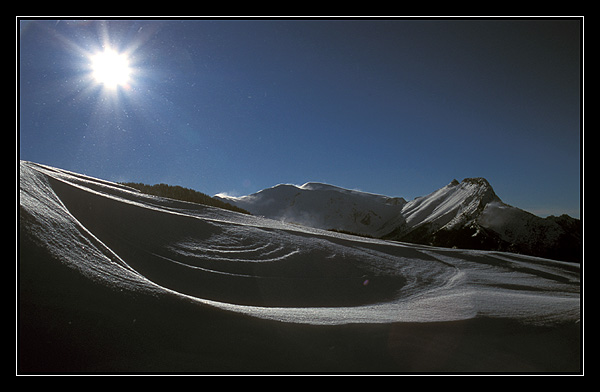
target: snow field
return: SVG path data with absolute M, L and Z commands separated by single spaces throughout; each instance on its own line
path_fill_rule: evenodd
M 20 205 L 25 217 L 21 222 L 51 253 L 65 264 L 96 281 L 118 289 L 158 295 L 180 296 L 199 303 L 254 317 L 292 323 L 327 324 L 414 322 L 438 322 L 486 317 L 508 318 L 539 325 L 579 321 L 580 315 L 580 267 L 549 260 L 506 253 L 444 249 L 355 237 L 228 211 L 144 195 L 116 184 L 28 162 L 20 162 Z M 444 216 L 444 202 L 436 205 L 438 218 Z

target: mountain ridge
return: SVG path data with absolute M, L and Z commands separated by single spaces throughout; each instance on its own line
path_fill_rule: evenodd
M 280 184 L 246 196 L 234 197 L 219 195 L 214 196 L 260 216 L 323 229 L 341 231 L 371 237 L 436 246 L 505 251 L 581 263 L 581 221 L 567 216 L 542 218 L 503 202 L 495 192 L 488 180 L 482 177 L 469 177 L 459 181 L 454 179 L 445 186 L 426 195 L 407 201 L 401 197 L 393 197 L 344 188 L 320 182 L 308 182 L 300 186 L 289 184 Z

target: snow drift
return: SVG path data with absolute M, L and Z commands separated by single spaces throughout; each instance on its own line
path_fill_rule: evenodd
M 99 319 L 116 317 L 117 309 L 137 309 L 143 303 L 153 303 L 143 311 L 155 316 L 163 327 L 172 303 L 186 303 L 183 325 L 198 315 L 214 312 L 243 320 L 262 320 L 270 325 L 316 327 L 362 325 L 366 328 L 415 325 L 432 326 L 456 321 L 506 320 L 530 328 L 554 328 L 568 326 L 570 339 L 577 340 L 580 315 L 580 271 L 578 265 L 507 253 L 446 249 L 350 236 L 195 204 L 145 195 L 131 188 L 47 166 L 20 161 L 20 246 L 19 269 L 22 321 L 38 317 L 32 308 L 66 306 L 90 313 L 91 305 L 65 294 L 70 286 L 81 297 L 92 291 L 106 292 L 106 298 L 117 298 L 109 311 L 93 310 Z M 193 335 L 196 342 L 202 334 L 179 324 L 169 326 L 175 335 Z M 472 369 L 475 363 L 463 355 L 460 369 Z M 78 285 L 53 282 L 59 276 Z M 415 337 L 403 329 L 401 341 Z M 308 348 L 296 343 L 294 349 L 305 353 Z M 311 340 L 310 350 L 317 351 L 315 340 Z M 571 362 L 576 344 L 568 356 Z M 362 334 L 353 332 L 353 340 Z M 245 336 L 243 345 L 250 344 Z

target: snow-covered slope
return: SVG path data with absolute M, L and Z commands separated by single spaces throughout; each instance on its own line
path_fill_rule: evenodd
M 383 236 L 394 230 L 403 232 L 407 232 L 426 224 L 436 229 L 451 228 L 476 218 L 486 204 L 492 201 L 500 201 L 489 184 L 484 178 L 464 179 L 461 183 L 456 180 L 436 191 L 408 202 L 404 199 L 350 190 L 326 184 L 308 183 L 299 187 L 294 185 L 279 185 L 247 196 L 233 197 L 216 195 L 218 198 L 246 209 L 252 213 L 274 219 L 297 223 L 313 227 L 342 230 L 377 237 Z
M 401 198 L 395 198 L 352 190 L 321 183 L 310 182 L 300 186 L 282 184 L 263 190 L 251 195 L 239 197 L 220 195 L 216 197 L 242 208 L 247 208 L 253 214 L 273 219 L 327 230 L 332 229 L 378 237 L 385 234 L 398 225 L 403 223 L 401 212 L 406 201 Z
M 111 325 L 110 339 L 102 340 L 102 352 L 119 352 L 119 346 L 161 345 L 157 361 L 166 353 L 167 357 L 194 341 L 198 348 L 193 355 L 208 355 L 198 328 L 214 337 L 220 331 L 227 333 L 253 319 L 277 321 L 279 335 L 284 325 L 358 325 L 420 323 L 431 325 L 460 320 L 508 320 L 534 328 L 576 324 L 580 318 L 580 271 L 577 265 L 509 253 L 445 249 L 357 237 L 189 203 L 145 195 L 124 186 L 29 162 L 20 162 L 19 269 L 21 320 L 32 320 L 21 339 L 31 346 L 31 353 L 40 351 L 38 344 L 50 345 L 58 333 L 66 343 L 85 313 L 88 326 Z M 385 216 L 386 206 L 395 207 L 388 198 L 349 191 L 356 203 L 364 196 L 371 207 L 379 199 L 378 216 Z M 335 196 L 341 192 L 324 185 L 308 184 L 301 188 L 283 187 L 277 191 L 289 194 L 289 202 L 299 192 L 317 189 Z M 88 353 L 92 351 L 87 345 L 99 336 L 80 328 L 81 339 L 70 345 Z M 393 341 L 405 355 L 411 333 L 405 331 Z M 465 368 L 474 365 L 469 345 L 462 350 Z M 314 349 L 328 338 L 306 345 L 294 343 L 295 350 Z M 251 345 L 247 327 L 240 327 L 243 345 Z M 127 339 L 118 340 L 113 330 L 128 330 Z M 174 309 L 186 309 L 177 322 L 172 321 Z M 169 342 L 180 337 L 175 347 L 163 348 L 162 338 Z M 372 334 L 351 341 L 373 341 Z M 215 320 L 225 320 L 217 327 L 209 327 Z M 214 310 L 230 316 L 215 316 Z M 236 324 L 231 317 L 241 317 Z M 225 342 L 237 337 L 233 333 Z
M 20 188 L 21 226 L 55 257 L 93 279 L 124 288 L 177 293 L 219 306 L 263 316 L 276 317 L 308 322 L 348 322 L 352 320 L 428 320 L 473 317 L 482 312 L 505 312 L 496 306 L 464 306 L 461 300 L 455 303 L 453 294 L 495 290 L 509 279 L 539 293 L 551 288 L 553 295 L 564 291 L 566 298 L 578 299 L 578 269 L 556 262 L 517 255 L 429 248 L 410 246 L 328 232 L 204 206 L 144 195 L 134 190 L 114 184 L 49 167 L 23 162 L 21 166 Z M 273 296 L 264 296 L 250 290 L 239 292 L 248 282 L 256 280 L 273 290 Z M 354 306 L 345 310 L 343 318 L 337 318 L 336 312 L 310 309 L 312 305 L 340 305 Z M 515 262 L 528 264 L 533 273 L 523 275 L 516 270 L 508 274 L 494 272 L 511 271 Z M 569 310 L 562 308 L 559 317 L 569 314 L 575 318 L 579 303 L 567 301 Z M 339 293 L 315 283 L 323 279 L 334 279 Z M 248 309 L 244 305 L 275 305 L 298 309 Z M 365 296 L 364 284 L 368 279 L 375 292 Z M 196 286 L 187 283 L 191 279 L 205 284 Z M 397 312 L 410 303 L 411 311 Z M 475 275 L 477 284 L 473 287 L 470 282 Z M 300 286 L 293 288 L 295 279 L 299 279 Z M 212 281 L 237 284 L 208 284 Z M 453 303 L 452 312 L 448 313 L 446 307 Z M 526 290 L 513 294 L 520 298 Z M 359 307 L 363 303 L 371 303 L 367 308 Z M 287 286 L 279 286 L 282 278 Z M 382 282 L 378 293 L 377 280 Z
M 426 196 L 418 198 L 406 204 L 402 212 L 408 224 L 398 227 L 386 237 L 440 246 L 509 251 L 566 261 L 581 262 L 582 248 L 580 221 L 567 216 L 542 218 L 520 209 L 506 204 L 497 196 L 489 183 L 484 178 L 468 178 L 459 183 L 455 180 L 448 185 Z
M 414 199 L 406 204 L 402 210 L 402 215 L 406 218 L 407 228 L 413 228 L 425 224 L 431 224 L 438 228 L 451 228 L 475 217 L 488 202 L 500 201 L 486 180 L 479 178 L 473 179 L 464 179 L 460 184 L 456 179 L 446 186 L 428 195 Z
M 216 196 L 223 200 L 261 216 L 323 229 L 344 231 L 368 236 L 441 246 L 496 250 L 505 250 L 570 261 L 579 261 L 581 240 L 577 230 L 569 230 L 554 219 L 542 219 L 527 212 L 503 203 L 487 180 L 480 178 L 467 178 L 460 182 L 454 180 L 447 185 L 429 194 L 407 202 L 402 198 L 395 198 L 346 189 L 326 184 L 308 183 L 302 186 L 280 185 L 243 197 Z M 569 225 L 576 228 L 576 222 Z

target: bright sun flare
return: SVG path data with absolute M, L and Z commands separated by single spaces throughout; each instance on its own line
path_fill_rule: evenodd
M 119 86 L 126 86 L 129 81 L 131 72 L 128 59 L 124 54 L 120 54 L 110 49 L 103 51 L 91 57 L 91 63 L 93 76 L 96 81 L 108 88 L 113 89 L 117 88 Z

